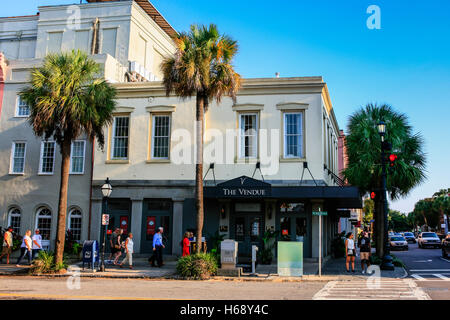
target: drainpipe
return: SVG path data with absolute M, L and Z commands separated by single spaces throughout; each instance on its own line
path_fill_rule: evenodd
M 92 146 L 91 163 L 90 183 L 90 188 L 89 207 L 89 215 L 88 234 L 88 241 L 91 237 L 91 227 L 92 207 L 92 199 L 93 189 L 92 191 L 93 185 L 93 179 L 94 161 L 95 141 L 95 137 L 92 142 Z

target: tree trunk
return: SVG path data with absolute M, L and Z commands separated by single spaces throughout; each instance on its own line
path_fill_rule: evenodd
M 197 253 L 200 253 L 202 248 L 202 232 L 204 221 L 203 191 L 203 132 L 204 110 L 204 99 L 203 95 L 199 93 L 196 99 L 196 144 L 197 148 L 196 157 L 196 194 L 197 224 Z
M 66 224 L 67 199 L 68 191 L 68 185 L 70 165 L 71 142 L 69 138 L 62 143 L 61 148 L 62 159 L 61 168 L 61 179 L 59 197 L 57 229 L 55 252 L 55 263 L 57 264 L 63 262 L 63 256 L 65 240 Z

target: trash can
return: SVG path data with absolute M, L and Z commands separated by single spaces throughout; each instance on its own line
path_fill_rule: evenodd
M 82 255 L 82 267 L 84 271 L 84 266 L 86 262 L 88 265 L 88 267 L 92 267 L 93 271 L 95 271 L 95 264 L 96 262 L 98 267 L 99 259 L 99 249 L 98 242 L 95 240 L 85 240 L 83 244 Z

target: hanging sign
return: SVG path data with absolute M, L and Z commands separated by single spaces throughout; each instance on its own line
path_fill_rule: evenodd
M 102 214 L 102 225 L 105 226 L 109 225 L 110 216 L 107 214 Z

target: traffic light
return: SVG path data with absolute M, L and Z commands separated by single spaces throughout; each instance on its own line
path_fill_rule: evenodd
M 370 197 L 373 201 L 376 197 L 376 193 L 375 192 L 371 192 Z
M 390 154 L 389 157 L 389 165 L 390 167 L 394 167 L 395 164 L 397 159 L 398 159 L 398 156 L 394 154 Z

